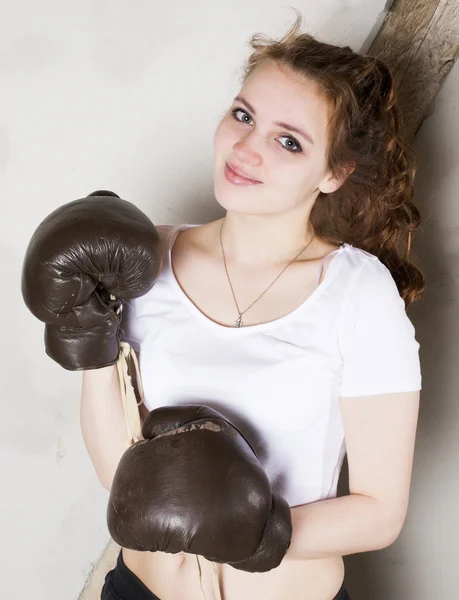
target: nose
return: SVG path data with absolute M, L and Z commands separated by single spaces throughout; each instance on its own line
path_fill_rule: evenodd
M 258 167 L 262 162 L 262 157 L 260 153 L 255 149 L 256 143 L 256 138 L 249 133 L 245 136 L 237 141 L 233 146 L 235 155 L 237 158 L 237 160 L 248 165 L 252 167 Z

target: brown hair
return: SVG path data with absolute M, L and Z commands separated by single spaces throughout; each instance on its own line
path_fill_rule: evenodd
M 341 47 L 322 42 L 308 34 L 299 34 L 302 20 L 301 12 L 297 11 L 298 16 L 292 28 L 278 41 L 268 38 L 263 34 L 254 34 L 248 43 L 254 50 L 243 66 L 242 84 L 262 62 L 274 60 L 294 74 L 313 82 L 331 106 L 327 153 L 328 167 L 337 178 L 348 176 L 335 192 L 327 194 L 320 192 L 310 213 L 311 226 L 319 238 L 333 244 L 348 243 L 376 255 L 391 273 L 406 307 L 421 297 L 425 286 L 425 277 L 410 259 L 411 233 L 421 225 L 421 214 L 412 201 L 417 159 L 412 149 L 404 143 L 401 137 L 403 123 L 401 113 L 396 101 L 396 87 L 391 69 L 381 59 L 357 53 L 347 46 Z M 356 168 L 347 176 L 346 165 Z

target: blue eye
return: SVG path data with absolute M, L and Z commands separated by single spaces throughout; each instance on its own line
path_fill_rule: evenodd
M 285 138 L 293 142 L 298 149 L 296 150 L 290 148 L 286 146 L 283 146 L 286 150 L 292 153 L 301 153 L 302 149 L 300 145 L 295 138 L 288 136 L 281 136 L 281 138 Z M 239 111 L 250 117 L 249 113 L 248 113 L 244 110 L 241 108 L 236 108 L 232 110 L 232 112 L 233 118 L 240 122 L 248 122 L 246 121 L 241 121 L 236 115 Z

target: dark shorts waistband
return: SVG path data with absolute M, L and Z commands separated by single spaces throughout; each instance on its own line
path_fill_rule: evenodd
M 160 600 L 155 594 L 148 589 L 145 585 L 126 565 L 123 560 L 122 551 L 120 551 L 115 568 L 107 573 L 101 595 L 101 600 Z

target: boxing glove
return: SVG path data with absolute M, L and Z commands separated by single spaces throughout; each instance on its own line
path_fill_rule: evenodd
M 202 405 L 187 404 L 155 408 L 148 415 L 142 427 L 143 440 L 132 445 L 122 456 L 112 483 L 107 510 L 107 525 L 113 540 L 123 547 L 140 551 L 185 552 L 203 556 L 210 561 L 229 564 L 238 569 L 253 572 L 269 571 L 279 565 L 290 544 L 292 531 L 290 509 L 285 499 L 273 493 L 267 476 L 250 444 L 233 424 L 216 410 Z
M 68 370 L 96 369 L 114 364 L 118 357 L 122 335 L 120 324 L 123 301 L 143 295 L 154 285 L 160 271 L 162 259 L 162 246 L 158 232 L 148 217 L 133 204 L 108 191 L 96 191 L 85 198 L 76 200 L 59 207 L 43 220 L 34 233 L 27 247 L 22 268 L 21 290 L 25 304 L 36 317 L 45 323 L 45 352 L 54 360 Z

